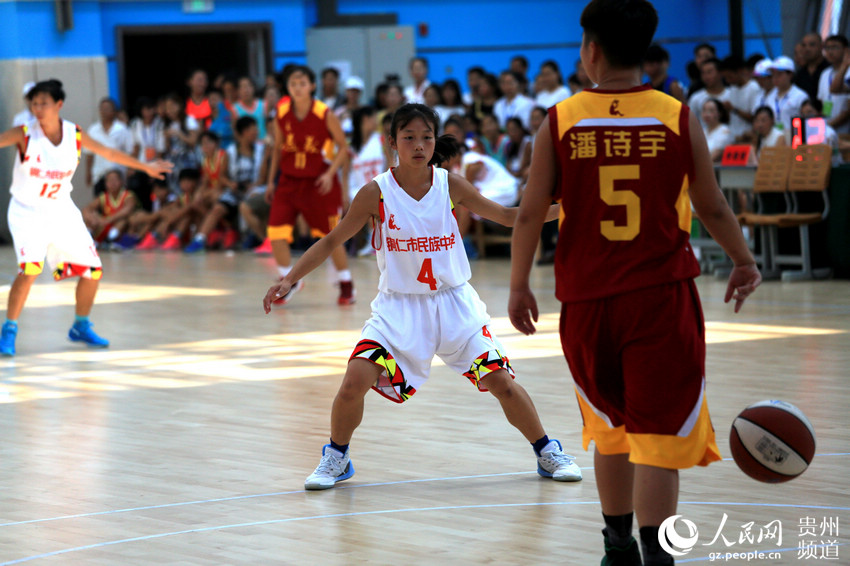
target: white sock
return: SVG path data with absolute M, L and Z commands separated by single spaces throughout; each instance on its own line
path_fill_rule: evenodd
M 112 227 L 109 231 L 107 237 L 108 241 L 113 241 L 119 237 L 120 235 L 120 231 L 117 227 Z
M 350 270 L 346 269 L 347 270 L 341 270 L 337 271 L 338 281 L 343 282 L 347 282 L 351 281 L 352 277 L 351 276 Z
M 278 266 L 278 270 L 281 277 L 285 277 L 286 276 L 291 272 L 292 268 L 292 266 Z
M 198 233 L 194 238 L 195 241 L 204 242 L 206 241 L 206 235 L 202 234 L 204 233 Z

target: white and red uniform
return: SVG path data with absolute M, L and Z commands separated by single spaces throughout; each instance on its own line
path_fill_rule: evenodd
M 444 169 L 432 168 L 432 186 L 423 198 L 415 201 L 397 182 L 391 169 L 375 178 L 381 192 L 381 223 L 374 233 L 380 277 L 378 295 L 371 304 L 372 315 L 365 325 L 352 357 L 368 359 L 386 370 L 372 388 L 388 398 L 399 403 L 410 397 L 427 380 L 433 356 L 438 355 L 448 366 L 461 373 L 480 389 L 479 379 L 491 372 L 504 368 L 514 375 L 503 348 L 487 327 L 490 320 L 486 307 L 468 281 L 472 274 L 458 228 L 449 192 L 448 173 Z
M 19 153 L 14 169 L 10 191 L 12 196 L 8 210 L 8 223 L 12 236 L 21 273 L 39 274 L 46 257 L 56 279 L 76 275 L 96 279 L 100 278 L 102 264 L 79 210 L 71 199 L 71 179 L 79 163 L 81 147 L 81 133 L 79 127 L 68 121 L 62 121 L 62 140 L 55 146 L 46 136 L 36 119 L 23 126 L 25 141 L 23 151 Z
M 351 155 L 349 179 L 349 196 L 352 201 L 360 189 L 371 181 L 385 170 L 385 160 L 380 133 L 374 132 L 369 139 L 365 141 L 359 152 L 351 151 Z

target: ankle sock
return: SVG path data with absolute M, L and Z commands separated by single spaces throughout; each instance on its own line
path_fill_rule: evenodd
M 659 526 L 647 526 L 639 528 L 644 566 L 663 566 L 675 564 L 672 556 L 662 549 L 658 540 L 658 536 Z
M 75 315 L 75 318 L 74 325 L 79 325 L 89 321 L 89 317 L 85 316 Z
M 349 282 L 353 279 L 352 278 L 350 270 L 346 269 L 347 270 L 338 270 L 337 275 L 338 281 L 343 282 Z
M 633 513 L 614 516 L 603 514 L 603 518 L 606 526 L 605 534 L 608 538 L 610 544 L 619 548 L 625 548 L 629 543 L 632 537 Z
M 336 443 L 331 439 L 330 440 L 330 446 L 335 450 L 336 450 L 342 454 L 345 455 L 349 447 L 349 444 L 341 445 L 340 445 Z
M 285 277 L 291 272 L 292 268 L 291 264 L 290 266 L 278 266 L 278 269 L 280 277 Z
M 533 448 L 535 453 L 538 457 L 541 455 L 541 451 L 550 441 L 548 435 L 545 435 L 538 440 L 532 443 Z
M 15 320 L 6 319 L 4 325 L 8 325 L 12 327 L 13 328 L 17 328 L 18 326 L 17 321 Z

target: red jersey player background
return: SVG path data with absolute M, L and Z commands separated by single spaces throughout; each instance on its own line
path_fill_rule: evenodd
M 605 565 L 673 564 L 672 558 L 658 543 L 658 526 L 677 511 L 679 469 L 720 460 L 705 398 L 705 340 L 701 306 L 693 280 L 700 272 L 689 243 L 691 203 L 710 232 L 735 263 L 724 300 L 736 299 L 735 312 L 762 280 L 735 218 L 716 183 L 707 145 L 697 119 L 680 102 L 641 83 L 641 59 L 650 44 L 658 22 L 654 7 L 645 0 L 592 0 L 582 14 L 583 39 L 580 58 L 589 77 L 599 88 L 584 91 L 552 107 L 536 139 L 529 180 L 514 230 L 509 315 L 514 326 L 525 334 L 533 334 L 538 312 L 528 275 L 546 209 L 553 198 L 561 202 L 562 218 L 555 258 L 556 296 L 562 303 L 560 328 L 562 345 L 573 376 L 584 423 L 584 445 L 595 442 L 594 466 L 605 525 Z M 639 521 L 643 563 L 632 533 L 633 511 Z
M 266 198 L 271 204 L 268 226 L 268 234 L 281 279 L 290 273 L 292 266 L 290 245 L 293 240 L 293 230 L 297 216 L 301 214 L 309 225 L 312 237 L 324 237 L 337 225 L 342 214 L 343 196 L 337 173 L 347 158 L 348 148 L 338 117 L 322 102 L 314 99 L 315 75 L 308 66 L 292 66 L 284 77 L 289 95 L 279 101 L 273 126 L 274 138 Z M 344 247 L 340 246 L 331 253 L 331 259 L 337 271 L 340 288 L 339 305 L 354 303 L 354 292 Z M 304 285 L 301 280 L 275 304 L 284 304 Z M 336 152 L 330 164 L 326 163 L 324 149 L 334 143 Z

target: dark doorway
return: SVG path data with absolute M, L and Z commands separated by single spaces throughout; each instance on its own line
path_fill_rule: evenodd
M 206 71 L 209 76 L 211 85 L 216 76 L 222 73 L 251 76 L 260 87 L 263 83 L 265 74 L 271 70 L 270 25 L 262 23 L 212 26 L 158 26 L 120 27 L 116 29 L 117 39 L 117 58 L 119 78 L 120 104 L 132 114 L 136 100 L 141 96 L 157 97 L 174 91 L 185 97 L 187 93 L 186 80 L 191 71 L 198 68 Z

